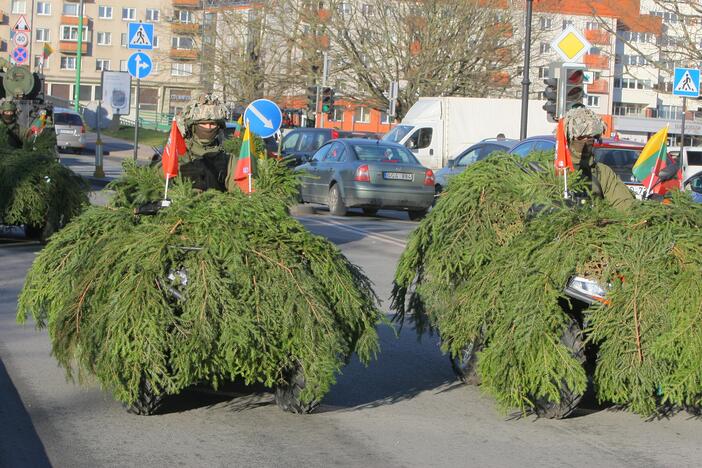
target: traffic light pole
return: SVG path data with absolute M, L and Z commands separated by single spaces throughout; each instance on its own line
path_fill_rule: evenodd
M 319 124 L 320 128 L 324 128 L 324 117 L 322 112 L 320 108 L 321 102 L 320 95 L 322 90 L 326 87 L 328 74 L 328 54 L 325 50 L 323 53 L 323 70 L 322 77 L 321 90 L 319 86 L 317 89 L 317 94 L 315 122 L 317 122 L 317 116 L 319 116 Z
M 530 58 L 531 36 L 532 10 L 533 0 L 527 0 L 526 7 L 526 16 L 524 54 L 524 61 L 522 87 L 521 118 L 520 139 L 525 139 L 527 136 L 528 112 L 528 108 L 529 88 L 531 83 L 529 78 L 530 72 Z

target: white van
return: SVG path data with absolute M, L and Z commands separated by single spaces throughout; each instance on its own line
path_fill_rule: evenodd
M 55 107 L 53 111 L 53 117 L 57 140 L 57 147 L 60 149 L 70 149 L 79 152 L 83 150 L 85 146 L 85 137 L 86 129 L 81 115 L 70 108 Z
M 683 185 L 692 177 L 702 171 L 702 147 L 685 147 L 682 159 L 682 177 Z M 679 155 L 680 151 L 680 147 L 672 147 L 674 148 L 669 148 L 668 153 L 679 161 L 680 161 Z

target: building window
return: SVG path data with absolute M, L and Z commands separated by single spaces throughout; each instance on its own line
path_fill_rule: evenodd
M 65 16 L 79 16 L 79 4 L 77 3 L 72 3 L 64 2 L 63 6 L 62 13 Z
M 49 2 L 44 1 L 40 1 L 38 2 L 37 3 L 37 15 L 46 16 L 52 15 L 51 14 L 51 3 Z
M 551 51 L 551 47 L 550 44 L 543 42 L 540 45 L 540 53 L 543 54 L 547 53 Z
M 111 32 L 97 32 L 97 44 L 107 46 L 111 45 Z
M 338 4 L 338 12 L 342 15 L 349 15 L 351 12 L 351 4 L 346 2 L 342 2 Z
M 588 95 L 587 98 L 587 107 L 595 108 L 599 108 L 600 106 L 600 97 L 598 96 L 594 96 Z
M 43 56 L 39 55 L 35 55 L 34 58 L 34 68 L 36 69 L 40 69 L 45 70 L 49 69 L 49 60 L 48 58 L 44 59 Z
M 127 47 L 128 45 L 128 37 L 127 33 L 121 33 L 121 39 L 120 43 L 122 47 Z
M 27 1 L 25 0 L 12 0 L 11 13 L 14 14 L 24 14 L 26 13 L 26 9 Z
M 642 43 L 651 42 L 654 36 L 650 33 L 638 32 L 626 31 L 622 31 L 620 34 L 623 40 L 627 42 L 634 43 Z
M 136 9 L 134 8 L 122 8 L 122 20 L 127 20 L 132 21 L 136 19 Z
M 127 60 L 120 60 L 120 71 L 123 72 L 127 72 L 128 70 Z
M 363 15 L 366 16 L 373 16 L 374 12 L 373 5 L 369 4 L 363 4 L 361 10 Z
M 172 37 L 172 48 L 177 49 L 193 49 L 194 43 L 193 39 L 191 37 L 177 36 Z
M 173 63 L 171 69 L 171 76 L 192 76 L 192 64 L 186 63 Z
M 538 77 L 541 79 L 545 79 L 550 77 L 550 70 L 548 66 L 542 66 L 538 68 Z
M 329 119 L 330 121 L 339 122 L 343 122 L 344 110 L 343 106 L 334 106 L 333 111 Z
M 110 70 L 110 60 L 106 59 L 96 59 L 96 71 Z
M 357 107 L 354 111 L 354 122 L 363 123 L 370 123 L 370 113 L 368 108 L 364 107 Z
M 78 37 L 78 26 L 68 25 L 61 25 L 61 32 L 60 41 L 77 41 Z M 88 42 L 87 26 L 83 27 L 82 42 Z
M 391 118 L 386 111 L 381 111 L 380 114 L 380 123 L 383 124 L 390 124 L 391 122 Z
M 152 46 L 154 48 L 158 48 L 159 46 L 159 40 L 158 36 L 154 35 L 153 37 Z
M 150 8 L 146 8 L 146 21 L 151 22 L 157 22 L 159 21 L 160 13 L 159 9 Z
M 551 28 L 552 26 L 552 22 L 551 18 L 544 17 L 540 17 L 539 21 L 540 29 L 543 30 L 547 30 Z
M 113 17 L 113 7 L 111 6 L 102 5 L 98 6 L 98 18 L 103 19 L 112 19 Z
M 49 42 L 50 40 L 50 30 L 46 28 L 37 28 L 35 34 L 35 38 L 37 42 Z
M 76 57 L 66 56 L 62 56 L 60 62 L 60 69 L 65 70 L 75 70 L 76 68 Z
M 586 29 L 589 30 L 598 30 L 602 27 L 601 26 L 599 22 L 592 22 L 592 21 L 586 23 Z
M 635 66 L 644 66 L 648 63 L 645 57 L 641 55 L 635 55 L 623 54 L 616 56 L 615 62 L 619 64 Z
M 562 25 L 562 29 L 565 30 L 568 26 L 572 26 L 573 25 L 573 21 L 571 20 L 563 20 Z
M 181 23 L 193 23 L 194 21 L 194 16 L 192 12 L 188 10 L 175 10 L 174 15 L 177 21 Z

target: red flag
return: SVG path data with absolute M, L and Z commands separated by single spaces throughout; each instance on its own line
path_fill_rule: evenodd
M 556 151 L 555 166 L 556 170 L 564 170 L 567 166 L 572 172 L 574 169 L 570 152 L 568 148 L 566 136 L 565 134 L 564 119 L 560 119 L 558 123 L 556 134 Z
M 164 149 L 162 157 L 162 167 L 166 178 L 174 177 L 178 175 L 178 170 L 179 166 L 178 162 L 180 156 L 184 155 L 187 151 L 185 141 L 177 126 L 175 118 L 174 117 L 168 141 Z
M 256 168 L 255 160 L 251 148 L 251 135 L 247 126 L 245 129 L 239 156 L 236 166 L 235 173 L 233 177 L 238 187 L 245 193 L 249 193 L 253 192 L 253 182 L 252 178 L 255 176 Z

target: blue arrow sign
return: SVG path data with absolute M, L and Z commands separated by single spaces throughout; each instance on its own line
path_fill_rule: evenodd
M 21 64 L 25 63 L 28 59 L 28 51 L 26 47 L 17 47 L 13 49 L 12 53 L 12 57 L 15 63 L 17 64 Z
M 128 34 L 128 48 L 130 49 L 153 50 L 154 34 L 154 25 L 151 23 L 129 23 Z
M 244 113 L 244 121 L 249 127 L 250 131 L 262 138 L 270 137 L 277 132 L 281 125 L 282 121 L 282 113 L 279 107 L 272 101 L 265 99 L 259 99 L 249 104 Z
M 149 76 L 152 70 L 152 60 L 146 53 L 140 52 L 135 52 L 128 58 L 127 67 L 128 71 L 131 76 L 137 79 L 143 79 Z
M 700 97 L 700 70 L 692 68 L 675 68 L 673 84 L 673 94 L 677 96 L 690 97 Z

